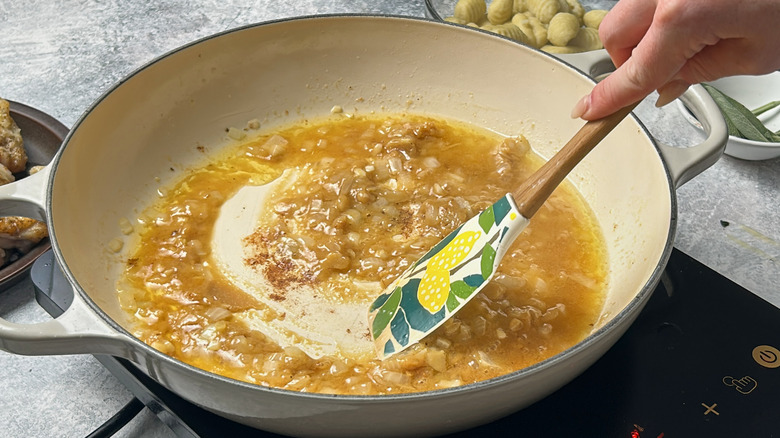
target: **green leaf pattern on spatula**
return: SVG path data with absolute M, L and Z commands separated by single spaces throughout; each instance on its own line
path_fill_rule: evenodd
M 384 358 L 396 353 L 417 342 L 428 333 L 447 319 L 448 315 L 456 311 L 473 297 L 475 291 L 492 277 L 495 272 L 497 262 L 506 250 L 502 242 L 511 242 L 516 234 L 508 237 L 509 223 L 513 221 L 527 221 L 517 210 L 511 195 L 507 195 L 473 219 L 468 221 L 450 234 L 403 274 L 388 290 L 393 291 L 377 298 L 369 310 L 369 325 L 379 357 Z

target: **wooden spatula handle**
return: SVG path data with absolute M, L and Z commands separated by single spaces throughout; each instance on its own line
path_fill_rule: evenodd
M 638 102 L 623 108 L 612 114 L 601 119 L 586 122 L 567 144 L 514 191 L 513 195 L 519 211 L 525 217 L 530 219 L 544 203 L 547 199 L 573 168 L 615 127 L 637 106 Z

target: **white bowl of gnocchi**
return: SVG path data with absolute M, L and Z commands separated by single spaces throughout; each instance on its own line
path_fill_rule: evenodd
M 578 53 L 603 49 L 598 33 L 598 29 L 603 18 L 616 1 L 606 0 L 426 0 L 426 13 L 429 18 L 450 22 L 492 32 L 555 55 Z

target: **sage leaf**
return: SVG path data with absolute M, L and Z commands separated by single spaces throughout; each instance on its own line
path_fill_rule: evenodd
M 773 101 L 752 110 L 751 111 L 754 115 L 758 116 L 762 114 L 767 111 L 771 110 L 780 105 L 780 100 L 776 101 Z
M 741 137 L 749 140 L 765 142 L 780 142 L 780 137 L 766 127 L 752 112 L 739 102 L 709 84 L 702 84 L 707 92 L 710 94 L 718 106 L 729 128 L 729 134 Z

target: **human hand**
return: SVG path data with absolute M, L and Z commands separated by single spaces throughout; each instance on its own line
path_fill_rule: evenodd
M 602 21 L 599 34 L 617 69 L 597 85 L 590 94 L 581 99 L 572 111 L 572 117 L 593 120 L 606 116 L 627 105 L 642 99 L 656 89 L 660 94 L 656 106 L 662 106 L 676 99 L 691 85 L 733 75 L 753 75 L 769 73 L 780 67 L 780 0 L 620 0 Z

